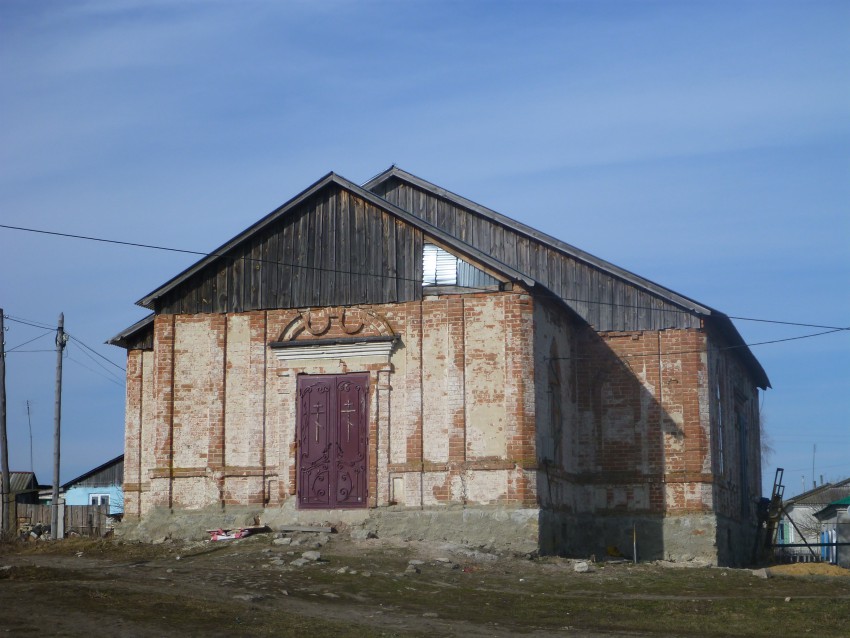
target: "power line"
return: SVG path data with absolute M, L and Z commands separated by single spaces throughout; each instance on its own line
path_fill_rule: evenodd
M 103 355 L 99 353 L 78 338 L 74 336 L 69 334 L 69 337 L 74 341 L 82 346 L 87 350 L 123 372 L 127 372 L 125 368 L 115 363 Z
M 847 329 L 841 328 L 787 338 L 725 346 L 717 346 L 713 349 L 720 350 L 728 350 L 758 346 L 811 338 L 843 331 Z M 701 349 L 673 351 L 663 351 L 659 354 L 663 356 L 706 353 L 707 349 L 700 348 Z M 659 356 L 658 350 L 641 353 L 625 353 L 617 355 L 619 359 L 647 357 L 650 356 Z M 580 357 L 544 357 L 544 360 L 584 360 L 591 359 L 591 357 Z
M 84 364 L 80 361 L 70 356 L 70 354 L 66 357 L 71 361 L 84 368 L 88 370 L 94 374 L 110 382 L 123 387 L 123 384 L 118 381 L 114 378 L 101 373 L 94 369 Z
M 111 377 L 117 380 L 124 380 L 120 377 L 102 363 L 93 357 L 90 353 L 83 349 L 79 351 L 88 357 L 88 358 L 102 370 Z
M 406 281 L 420 283 L 420 279 L 381 273 L 368 273 L 348 271 L 318 266 L 314 266 L 245 256 L 235 257 L 226 254 L 201 251 L 103 238 L 1 224 L 0 228 L 53 236 L 148 249 L 207 257 L 214 257 L 280 266 L 292 268 L 330 273 Z M 819 328 L 837 331 L 850 331 L 850 326 L 834 326 L 817 324 L 735 316 L 727 316 L 731 319 L 791 326 Z M 605 301 L 563 297 L 556 295 L 559 299 L 567 302 L 603 305 L 621 308 L 652 310 L 660 310 L 651 306 L 644 306 Z M 692 314 L 693 311 L 665 308 L 663 312 L 670 313 Z M 50 327 L 13 318 L 6 315 L 10 320 L 42 328 Z M 485 288 L 469 287 L 469 290 L 485 292 Z M 504 265 L 514 270 L 509 264 Z M 475 247 L 465 242 L 469 247 Z
M 45 324 L 41 324 L 33 320 L 28 320 L 16 317 L 10 315 L 4 314 L 4 319 L 25 325 L 37 328 L 54 331 L 56 327 Z
M 14 351 L 23 346 L 33 342 L 46 336 L 52 332 L 51 330 L 40 335 L 18 345 L 12 348 L 7 349 L 6 352 L 7 353 Z

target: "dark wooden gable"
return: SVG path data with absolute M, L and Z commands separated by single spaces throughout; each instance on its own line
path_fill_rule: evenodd
M 194 274 L 155 300 L 155 313 L 220 313 L 264 309 L 413 301 L 421 296 L 423 232 L 336 184 L 331 183 Z
M 581 258 L 581 251 L 564 249 L 565 245 L 536 231 L 470 202 L 464 206 L 464 200 L 397 169 L 392 170 L 364 185 L 377 195 L 478 249 L 543 285 L 563 300 L 581 317 L 599 331 L 654 330 L 669 328 L 701 328 L 700 314 L 710 310 L 660 287 L 656 292 L 651 287 L 638 285 L 618 274 L 616 268 L 606 269 L 598 264 Z

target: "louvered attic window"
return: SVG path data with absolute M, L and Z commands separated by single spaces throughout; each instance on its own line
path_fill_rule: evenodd
M 498 285 L 499 281 L 493 277 L 433 244 L 423 243 L 423 286 L 454 286 L 476 288 L 481 288 Z

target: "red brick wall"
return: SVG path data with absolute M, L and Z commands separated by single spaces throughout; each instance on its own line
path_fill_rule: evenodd
M 356 334 L 396 334 L 401 338 L 389 362 L 367 359 L 279 362 L 267 344 L 286 338 L 301 341 L 318 338 L 351 336 L 342 327 L 341 309 L 311 312 L 307 331 L 297 310 L 257 311 L 227 315 L 161 315 L 154 319 L 154 351 L 145 354 L 151 364 L 143 371 L 138 350 L 129 353 L 126 441 L 129 515 L 155 507 L 196 508 L 223 504 L 280 505 L 295 494 L 295 385 L 298 374 L 340 374 L 361 371 L 370 373 L 369 416 L 369 504 L 377 507 L 399 499 L 411 505 L 455 502 L 533 505 L 536 501 L 534 420 L 533 303 L 528 293 L 514 292 L 429 296 L 420 302 L 348 309 L 349 331 L 359 316 L 364 328 Z M 392 478 L 403 478 L 403 493 L 391 495 Z M 149 385 L 148 397 L 141 388 Z

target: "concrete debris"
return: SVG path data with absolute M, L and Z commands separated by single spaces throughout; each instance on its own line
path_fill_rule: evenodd
M 291 538 L 277 538 L 273 540 L 273 544 L 276 545 L 289 545 L 293 542 Z
M 768 579 L 769 577 L 769 571 L 764 568 L 756 570 L 752 570 L 752 574 L 756 577 L 762 579 Z
M 425 564 L 425 561 L 417 559 L 412 559 L 408 561 L 408 565 L 419 566 Z
M 310 561 L 304 558 L 299 558 L 292 561 L 291 561 L 290 565 L 296 567 L 301 567 L 309 563 Z
M 290 525 L 288 526 L 278 526 L 277 530 L 281 532 L 290 532 L 313 533 L 323 533 L 328 534 L 333 533 L 336 531 L 334 527 L 330 526 L 306 526 Z
M 303 558 L 309 561 L 318 561 L 322 558 L 320 552 L 310 550 L 312 551 L 307 551 L 302 553 Z
M 421 570 L 415 565 L 409 564 L 405 570 L 404 574 L 417 574 L 421 573 Z
M 579 561 L 573 565 L 574 572 L 579 573 L 586 573 L 590 572 L 595 571 L 589 563 L 585 561 Z

